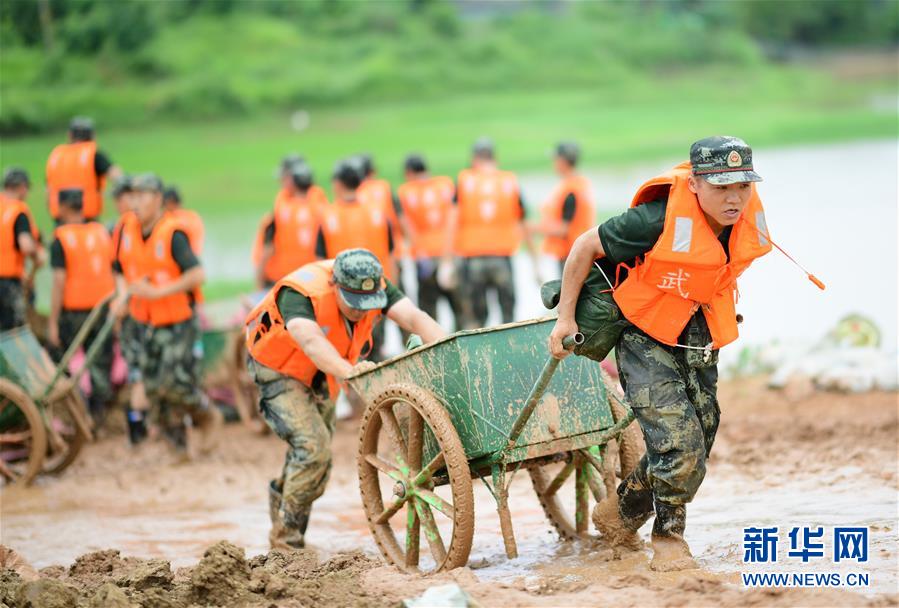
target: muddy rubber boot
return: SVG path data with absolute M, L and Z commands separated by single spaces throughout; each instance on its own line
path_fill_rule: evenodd
M 623 520 L 619 511 L 619 498 L 616 492 L 608 496 L 595 506 L 592 515 L 592 520 L 601 537 L 616 554 L 622 551 L 638 551 L 644 546 L 637 532 L 638 527 L 632 527 L 633 523 Z
M 652 490 L 632 474 L 620 483 L 617 489 L 619 515 L 627 528 L 637 530 L 647 522 L 654 512 L 654 504 Z
M 147 438 L 147 430 L 143 411 L 131 409 L 126 410 L 126 416 L 128 427 L 128 435 L 130 446 L 136 446 Z
M 211 452 L 217 446 L 220 435 L 220 430 L 224 423 L 224 418 L 217 406 L 204 400 L 203 406 L 190 415 L 191 423 L 188 434 L 189 451 L 193 457 Z
M 289 523 L 285 522 L 281 510 L 282 494 L 276 487 L 276 480 L 271 480 L 269 487 L 269 510 L 272 526 L 269 536 L 271 550 L 291 551 L 305 548 L 304 535 L 307 524 L 308 526 L 309 511 Z
M 654 522 L 652 535 L 653 557 L 650 564 L 650 568 L 655 571 L 673 571 L 699 568 L 696 563 L 684 538 L 684 534 L 686 519 L 686 509 L 684 505 L 673 505 L 656 500 L 655 505 L 656 518 Z

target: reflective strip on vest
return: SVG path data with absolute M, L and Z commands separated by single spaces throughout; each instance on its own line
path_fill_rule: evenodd
M 675 217 L 675 224 L 672 251 L 677 252 L 689 252 L 691 247 L 693 227 L 693 220 L 688 217 Z
M 759 242 L 760 246 L 767 246 L 769 242 L 766 236 L 768 232 L 764 211 L 760 211 L 756 213 L 755 219 L 755 223 L 757 230 Z

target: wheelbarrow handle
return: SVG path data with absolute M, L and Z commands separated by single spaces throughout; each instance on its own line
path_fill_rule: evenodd
M 551 355 L 545 364 L 541 374 L 532 388 L 518 417 L 512 427 L 504 452 L 513 449 L 520 435 L 531 416 L 538 403 L 544 394 L 555 371 L 561 361 Z M 563 338 L 562 345 L 566 350 L 570 350 L 586 341 L 582 333 L 578 332 Z

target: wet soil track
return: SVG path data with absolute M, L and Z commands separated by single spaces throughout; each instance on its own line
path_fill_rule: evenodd
M 476 484 L 474 548 L 468 567 L 428 577 L 410 576 L 382 563 L 360 503 L 356 466 L 357 420 L 341 422 L 333 445 L 335 464 L 328 490 L 314 508 L 308 541 L 316 550 L 298 555 L 267 553 L 266 481 L 280 469 L 283 445 L 233 425 L 216 452 L 196 463 L 178 464 L 161 443 L 130 451 L 119 436 L 88 446 L 82 458 L 60 477 L 43 479 L 35 487 L 2 489 L 0 541 L 40 570 L 38 580 L 29 582 L 5 570 L 0 578 L 0 601 L 10 606 L 238 606 L 391 606 L 436 584 L 458 582 L 482 606 L 746 606 L 897 606 L 897 489 L 897 397 L 896 393 L 787 395 L 766 390 L 762 379 L 723 383 L 721 391 L 722 422 L 705 484 L 689 510 L 687 537 L 702 567 L 692 572 L 656 574 L 648 569 L 649 549 L 616 559 L 600 545 L 561 542 L 544 516 L 525 474 L 513 480 L 510 501 L 522 557 L 506 561 L 492 497 Z M 740 586 L 742 527 L 752 525 L 870 525 L 870 561 L 859 569 L 871 574 L 868 589 L 783 589 L 745 590 Z M 791 562 L 764 571 L 800 571 Z M 828 560 L 817 571 L 834 570 Z

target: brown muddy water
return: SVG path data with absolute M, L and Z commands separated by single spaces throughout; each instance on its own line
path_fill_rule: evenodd
M 378 565 L 379 556 L 363 515 L 355 469 L 356 421 L 341 421 L 334 443 L 335 467 L 326 494 L 315 505 L 308 538 L 318 560 L 338 559 L 359 549 L 372 560 L 358 574 L 366 591 L 391 601 L 419 593 L 431 583 L 456 581 L 485 605 L 590 605 L 599 598 L 617 597 L 626 605 L 688 604 L 757 605 L 891 605 L 897 600 L 897 395 L 882 393 L 850 396 L 815 394 L 797 400 L 765 389 L 760 381 L 743 381 L 722 386 L 723 419 L 705 483 L 690 509 L 686 537 L 699 561 L 700 570 L 661 574 L 648 570 L 649 549 L 614 560 L 600 545 L 560 542 L 543 515 L 525 472 L 519 472 L 512 485 L 511 504 L 520 558 L 506 560 L 492 497 L 481 484 L 475 486 L 476 521 L 473 551 L 467 568 L 424 579 L 399 573 L 391 567 Z M 245 550 L 247 558 L 266 553 L 268 525 L 266 482 L 280 467 L 284 447 L 276 438 L 258 436 L 232 425 L 216 452 L 198 462 L 178 465 L 162 444 L 151 444 L 132 452 L 116 436 L 88 447 L 83 457 L 60 477 L 43 479 L 34 487 L 2 489 L 0 540 L 37 568 L 72 564 L 79 555 L 103 549 L 119 549 L 123 556 L 166 559 L 175 569 L 196 564 L 210 546 L 223 539 Z M 869 562 L 839 566 L 826 559 L 803 564 L 784 555 L 790 526 L 870 526 Z M 869 574 L 869 587 L 822 590 L 743 591 L 739 574 L 748 571 L 841 573 L 860 572 Z M 778 526 L 782 532 L 779 563 L 747 569 L 742 562 L 743 527 Z M 641 531 L 648 540 L 649 525 Z

